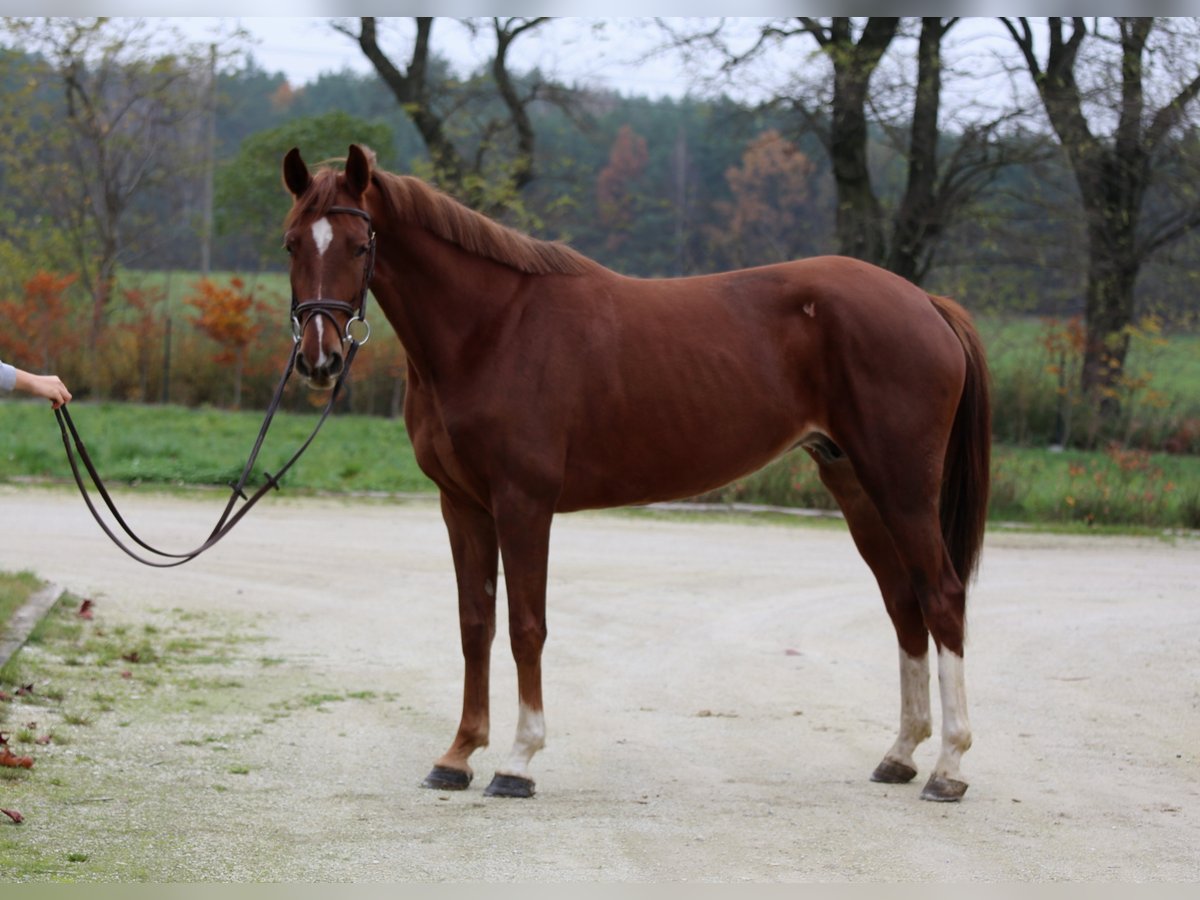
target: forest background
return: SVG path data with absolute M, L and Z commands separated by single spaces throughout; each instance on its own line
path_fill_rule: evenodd
M 5 19 L 0 60 L 0 187 L 0 358 L 66 378 L 78 400 L 257 408 L 266 404 L 289 346 L 288 289 L 279 228 L 290 203 L 278 174 L 283 153 L 299 145 L 309 161 L 343 156 L 351 141 L 370 145 L 384 168 L 423 176 L 486 214 L 541 237 L 563 240 L 617 272 L 669 278 L 836 252 L 867 258 L 966 305 L 984 331 L 993 370 L 998 440 L 1009 445 L 1099 448 L 1114 452 L 1200 454 L 1200 341 L 1198 337 L 1200 30 L 1192 19 L 993 19 L 1001 43 L 948 57 L 949 39 L 967 29 L 963 19 L 755 19 L 749 42 L 727 40 L 728 20 L 643 21 L 660 54 L 676 54 L 694 86 L 684 98 L 639 96 L 570 83 L 509 62 L 512 46 L 552 20 L 338 20 L 329 39 L 357 41 L 375 72 L 329 72 L 302 86 L 261 68 L 234 36 L 219 46 L 164 39 L 172 20 Z M 344 411 L 395 417 L 403 404 L 404 360 L 399 343 L 379 334 L 359 359 Z M 438 50 L 438 34 L 453 24 L 495 43 L 489 62 L 464 76 Z M 285 406 L 306 411 L 313 399 L 296 391 Z

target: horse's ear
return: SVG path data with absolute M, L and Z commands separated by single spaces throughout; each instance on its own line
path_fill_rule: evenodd
M 370 184 L 371 174 L 375 156 L 374 152 L 355 143 L 349 146 L 345 170 L 345 186 L 355 197 L 361 199 Z
M 297 147 L 293 147 L 286 155 L 283 162 L 283 176 L 285 184 L 294 197 L 298 198 L 302 196 L 311 184 L 312 179 L 307 166 L 304 162 Z

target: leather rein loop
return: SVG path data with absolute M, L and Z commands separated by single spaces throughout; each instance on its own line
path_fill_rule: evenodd
M 136 561 L 157 568 L 175 567 L 192 560 L 219 542 L 268 491 L 279 488 L 279 479 L 291 468 L 310 445 L 332 411 L 346 381 L 359 347 L 367 341 L 370 331 L 365 319 L 366 299 L 375 261 L 375 234 L 369 214 L 360 208 L 334 206 L 326 212 L 352 214 L 366 219 L 370 234 L 368 253 L 357 308 L 347 302 L 323 298 L 297 303 L 293 292 L 291 315 L 294 341 L 286 365 L 269 404 L 251 452 L 236 483 L 229 483 L 232 492 L 223 512 L 207 538 L 198 547 L 183 553 L 173 553 L 156 549 L 137 536 L 122 517 L 96 469 L 66 405 L 54 409 L 72 474 L 87 507 L 102 530 L 119 548 Z M 308 437 L 274 475 L 264 472 L 265 482 L 249 497 L 244 490 L 298 357 L 300 344 L 296 329 L 315 315 L 331 316 L 334 311 L 350 315 L 343 340 L 349 344 L 343 369 L 317 422 Z M 159 559 L 151 559 L 130 548 L 104 520 L 93 501 L 80 469 L 81 464 L 122 532 L 136 545 Z M 357 321 L 367 326 L 361 341 L 354 336 L 352 325 Z M 235 511 L 234 507 L 239 498 L 245 503 Z

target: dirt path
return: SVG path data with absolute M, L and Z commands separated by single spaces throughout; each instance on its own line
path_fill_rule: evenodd
M 549 642 L 545 658 L 548 746 L 534 761 L 539 793 L 532 801 L 486 800 L 480 792 L 511 743 L 516 707 L 512 662 L 502 637 L 493 662 L 493 746 L 476 755 L 476 785 L 461 795 L 422 790 L 416 785 L 454 733 L 461 689 L 451 563 L 436 504 L 269 498 L 217 549 L 183 568 L 156 572 L 130 562 L 99 533 L 77 497 L 64 491 L 0 488 L 6 535 L 0 547 L 0 569 L 28 568 L 96 602 L 109 621 L 137 622 L 164 608 L 238 621 L 250 616 L 261 640 L 252 652 L 306 694 L 332 684 L 375 700 L 312 705 L 238 731 L 245 709 L 231 700 L 225 715 L 248 774 L 217 779 L 194 744 L 140 730 L 136 718 L 106 732 L 106 740 L 126 741 L 128 792 L 106 785 L 102 813 L 150 835 L 115 854 L 130 877 L 160 880 L 414 881 L 1195 880 L 1200 877 L 1200 542 L 992 534 L 971 600 L 967 678 L 975 745 L 963 763 L 972 787 L 960 805 L 919 802 L 919 786 L 874 785 L 866 778 L 894 736 L 898 707 L 895 641 L 868 573 L 841 529 L 607 515 L 560 516 L 553 536 Z M 215 518 L 220 499 L 123 496 L 131 522 L 165 546 L 191 547 Z M 74 809 L 74 840 L 102 842 L 103 818 Z M 27 821 L 20 838 L 41 849 L 64 836 Z M 925 772 L 937 753 L 932 740 L 917 755 Z

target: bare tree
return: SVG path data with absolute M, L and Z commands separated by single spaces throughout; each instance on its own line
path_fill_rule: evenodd
M 1191 50 L 1173 51 L 1167 39 L 1153 47 L 1154 35 L 1169 37 L 1165 22 L 1148 17 L 1120 17 L 1092 20 L 1049 17 L 1041 27 L 1028 17 L 1001 19 L 1017 46 L 1075 178 L 1086 223 L 1088 253 L 1085 296 L 1086 331 L 1082 387 L 1103 414 L 1114 415 L 1135 309 L 1135 286 L 1141 268 L 1155 253 L 1200 226 L 1200 203 L 1193 191 L 1174 189 L 1174 201 L 1151 213 L 1146 202 L 1164 157 L 1174 152 L 1172 143 L 1195 110 L 1200 89 L 1200 60 L 1195 52 L 1196 26 L 1192 21 Z M 1039 32 L 1045 35 L 1045 48 L 1039 48 Z
M 63 91 L 64 126 L 33 136 L 42 148 L 41 167 L 29 175 L 40 184 L 42 200 L 52 208 L 71 237 L 82 282 L 92 295 L 92 347 L 97 341 L 113 291 L 117 268 L 138 241 L 129 213 L 138 194 L 153 188 L 169 189 L 183 171 L 195 170 L 204 144 L 187 138 L 202 121 L 207 49 L 189 54 L 177 41 L 167 41 L 161 28 L 149 26 L 144 20 L 38 18 L 5 20 L 6 28 L 20 39 L 27 52 L 40 52 Z M 162 222 L 147 226 L 146 232 L 161 231 Z
M 527 109 L 539 96 L 538 84 L 523 91 L 510 71 L 509 54 L 516 39 L 550 21 L 547 17 L 490 18 L 488 27 L 495 37 L 495 52 L 489 68 L 495 91 L 505 107 L 505 118 L 494 117 L 472 124 L 473 153 L 454 138 L 454 119 L 462 110 L 433 78 L 431 39 L 436 18 L 418 16 L 408 60 L 401 68 L 380 46 L 378 23 L 376 17 L 360 17 L 356 30 L 346 25 L 334 26 L 355 40 L 423 138 L 438 180 L 469 204 L 496 213 L 495 187 L 489 188 L 483 172 L 493 163 L 501 137 L 510 133 L 512 138 L 505 150 L 510 157 L 502 170 L 511 190 L 519 191 L 535 177 L 536 135 Z M 479 24 L 469 20 L 468 27 L 478 31 Z
M 837 252 L 882 265 L 918 283 L 928 276 L 942 232 L 986 187 L 1010 158 L 998 151 L 997 132 L 1006 115 L 966 123 L 958 133 L 947 134 L 941 123 L 944 79 L 943 41 L 960 19 L 933 17 L 920 18 L 916 41 L 916 82 L 877 85 L 881 64 L 907 28 L 900 18 L 799 17 L 764 24 L 748 50 L 734 51 L 721 39 L 720 26 L 698 35 L 672 35 L 677 44 L 713 46 L 724 55 L 723 71 L 730 75 L 794 39 L 811 39 L 829 68 L 826 90 L 809 91 L 810 79 L 800 78 L 769 101 L 798 113 L 799 129 L 816 133 L 827 151 L 835 183 L 837 199 Z M 872 153 L 880 133 L 891 138 L 893 152 L 906 161 L 905 186 L 898 202 L 889 203 L 873 178 Z M 891 120 L 882 113 L 885 107 L 894 110 Z

